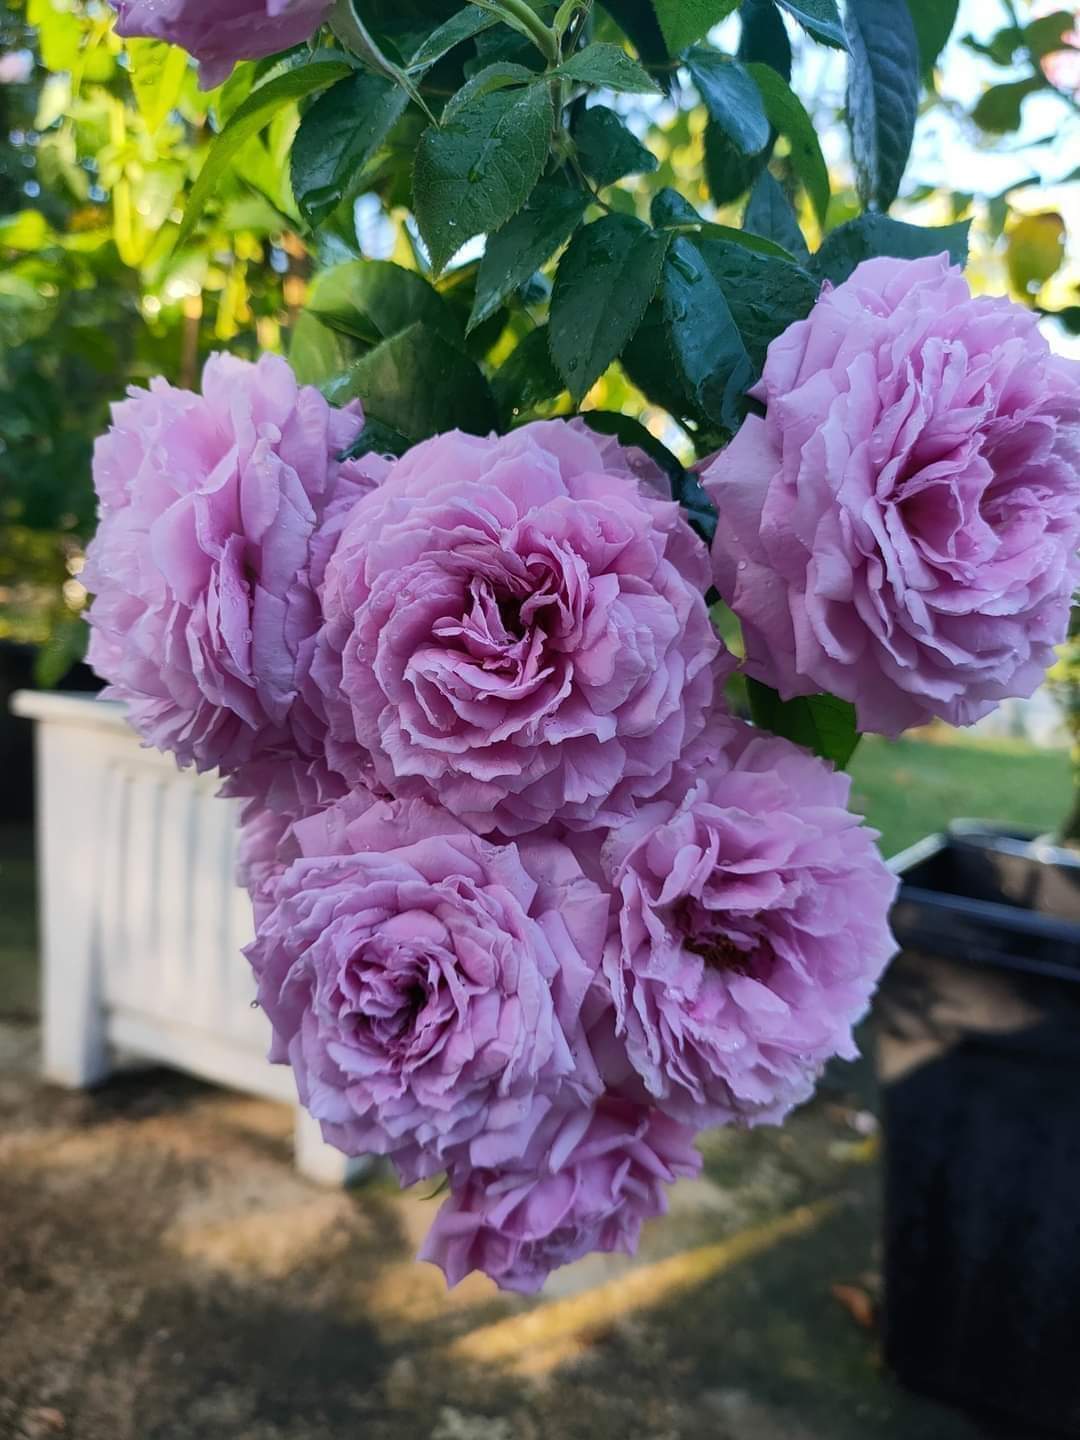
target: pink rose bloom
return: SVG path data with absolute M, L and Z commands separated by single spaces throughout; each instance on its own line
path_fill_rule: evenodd
M 274 1027 L 273 1060 L 292 1063 L 301 1100 L 321 1124 L 326 1140 L 348 1153 L 390 1155 L 405 1184 L 450 1164 L 495 1165 L 518 1159 L 552 1105 L 588 1103 L 601 1089 L 580 1022 L 581 1008 L 598 969 L 608 922 L 609 898 L 583 876 L 569 851 L 553 841 L 495 847 L 423 801 L 379 802 L 355 794 L 336 808 L 297 823 L 292 834 L 302 854 L 274 884 L 274 911 L 264 917 L 249 957 L 259 980 L 258 996 Z
M 717 746 L 701 744 L 665 798 L 642 807 L 635 819 L 610 835 L 602 859 L 618 898 L 618 920 L 602 966 L 614 1000 L 616 1032 L 652 1100 L 676 1119 L 699 1126 L 728 1123 L 779 1123 L 792 1107 L 808 1098 L 827 1059 L 855 1057 L 851 1026 L 860 1018 L 895 947 L 887 920 L 897 883 L 880 857 L 873 833 L 847 810 L 850 779 L 788 741 L 760 734 L 741 722 L 726 721 Z
M 535 1294 L 553 1270 L 593 1252 L 636 1252 L 643 1221 L 667 1212 L 665 1185 L 679 1177 L 697 1175 L 702 1161 L 693 1144 L 693 1131 L 649 1107 L 608 1096 L 592 1108 L 554 1116 L 543 1126 L 522 1165 L 495 1170 L 480 1170 L 454 1175 L 451 1194 L 440 1210 L 418 1257 L 439 1265 L 452 1287 L 474 1270 L 487 1274 L 503 1289 Z
M 300 44 L 309 39 L 328 16 L 333 0 L 110 0 L 118 14 L 116 29 L 122 37 L 145 37 L 173 43 L 185 49 L 200 62 L 200 83 L 207 90 L 225 81 L 237 61 L 263 58 Z
M 893 735 L 938 716 L 958 726 L 973 723 L 1007 697 L 1032 694 L 1066 634 L 1071 598 L 1080 576 L 1080 365 L 1052 355 L 1032 313 L 1006 300 L 971 296 L 964 278 L 942 257 L 918 260 L 870 259 L 836 290 L 826 289 L 808 319 L 793 325 L 770 346 L 762 380 L 753 393 L 768 406 L 765 419 L 750 417 L 703 477 L 720 513 L 714 556 L 717 588 L 743 621 L 750 675 L 775 687 L 786 698 L 824 690 L 855 703 L 860 729 Z
M 660 480 L 641 481 L 641 461 L 578 425 L 558 421 L 528 425 L 502 439 L 448 433 L 418 446 L 395 465 L 391 479 L 354 512 L 327 567 L 322 630 L 312 671 L 330 719 L 330 759 L 350 781 L 372 759 L 378 780 L 395 794 L 432 797 L 479 832 L 526 833 L 557 817 L 568 826 L 615 824 L 634 799 L 662 789 L 685 745 L 701 731 L 714 686 L 714 662 L 720 649 L 703 598 L 710 582 L 707 554 L 672 501 L 660 497 Z
M 236 884 L 247 890 L 252 903 L 256 926 L 260 926 L 273 908 L 277 881 L 300 852 L 293 833 L 294 820 L 288 815 L 278 812 L 256 800 L 249 800 L 243 809 L 238 828 L 235 867 Z
M 296 805 L 299 790 L 320 801 L 342 792 L 323 762 L 325 721 L 299 696 L 299 677 L 307 668 L 320 616 L 314 589 L 346 514 L 387 466 L 373 457 L 340 465 L 336 457 L 363 428 L 360 412 L 335 410 L 311 387 L 300 388 L 285 360 L 267 354 L 256 365 L 218 354 L 206 364 L 201 395 L 176 389 L 159 379 L 113 407 L 113 426 L 95 447 L 94 472 L 101 517 L 82 578 L 93 596 L 89 661 L 110 686 L 108 694 L 127 703 L 130 721 L 147 742 L 202 770 L 219 768 L 226 776 L 253 765 L 248 786 L 234 781 L 233 793 L 256 794 L 281 809 Z

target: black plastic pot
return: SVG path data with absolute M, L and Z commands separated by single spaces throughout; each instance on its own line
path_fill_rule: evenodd
M 885 1347 L 888 1364 L 908 1387 L 1002 1419 L 1007 1437 L 1037 1433 L 1080 1438 L 1080 857 L 1028 838 L 962 822 L 950 834 L 925 841 L 897 861 L 903 880 L 893 920 L 902 951 L 882 986 L 876 1026 L 885 1134 Z

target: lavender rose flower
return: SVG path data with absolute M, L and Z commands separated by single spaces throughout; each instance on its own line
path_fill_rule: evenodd
M 485 1273 L 504 1289 L 534 1294 L 552 1271 L 595 1251 L 635 1253 L 643 1222 L 667 1211 L 665 1184 L 699 1172 L 702 1158 L 693 1146 L 693 1131 L 650 1107 L 607 1096 L 593 1108 L 555 1116 L 542 1127 L 522 1164 L 502 1169 L 472 1171 L 453 1176 L 451 1194 L 440 1210 L 418 1257 L 441 1266 L 451 1287 L 475 1270 Z
M 751 416 L 703 477 L 721 515 L 714 550 L 716 585 L 743 622 L 750 675 L 776 687 L 785 698 L 825 690 L 855 703 L 860 729 L 894 735 L 934 717 L 969 725 L 1008 697 L 1032 694 L 1066 633 L 1071 596 L 1080 578 L 1080 365 L 1051 355 L 1032 313 L 1004 299 L 972 298 L 963 277 L 941 257 L 916 261 L 868 260 L 770 346 L 762 381 L 753 393 L 768 405 L 765 420 Z
M 259 59 L 298 45 L 309 39 L 328 16 L 333 0 L 110 0 L 118 14 L 117 33 L 124 37 L 145 37 L 173 43 L 185 49 L 200 62 L 200 84 L 210 89 L 226 80 L 236 62 L 247 59 Z
M 294 818 L 252 799 L 243 808 L 238 828 L 235 867 L 236 884 L 247 890 L 252 903 L 256 926 L 260 926 L 273 909 L 277 882 L 294 859 L 299 858 L 299 849 L 293 834 Z
M 762 736 L 741 722 L 727 720 L 716 744 L 702 743 L 664 799 L 642 807 L 634 820 L 610 834 L 602 859 L 618 897 L 618 921 L 602 965 L 615 1005 L 615 1030 L 650 1097 L 673 1117 L 699 1126 L 729 1122 L 776 1123 L 810 1095 L 820 1070 L 831 1056 L 853 1058 L 852 1025 L 861 1016 L 894 946 L 887 917 L 897 884 L 880 857 L 873 833 L 846 809 L 850 780 L 786 740 Z
M 369 753 L 379 781 L 396 795 L 420 794 L 436 800 L 480 832 L 526 833 L 557 817 L 568 826 L 613 824 L 635 798 L 662 789 L 684 747 L 703 727 L 718 649 L 702 595 L 709 587 L 707 554 L 672 502 L 641 477 L 641 461 L 577 425 L 550 421 L 526 426 L 507 437 L 482 439 L 456 432 L 423 443 L 398 462 L 390 479 L 353 514 L 326 569 L 324 618 L 312 672 L 330 720 L 330 757 L 347 778 L 363 774 Z
M 110 685 L 109 694 L 128 703 L 130 722 L 149 743 L 202 770 L 218 767 L 227 775 L 255 765 L 247 779 L 234 782 L 233 793 L 256 794 L 277 809 L 295 808 L 299 789 L 322 801 L 342 793 L 322 761 L 324 721 L 298 694 L 320 619 L 314 587 L 347 513 L 387 467 L 379 460 L 339 464 L 336 457 L 358 434 L 364 422 L 358 410 L 335 410 L 311 387 L 300 388 L 284 359 L 265 355 L 256 365 L 219 355 L 206 363 L 202 395 L 179 390 L 158 379 L 113 407 L 113 428 L 96 443 L 93 473 L 100 503 L 100 527 L 88 550 L 84 581 L 93 594 L 89 662 Z
M 552 841 L 498 847 L 472 834 L 445 813 L 421 801 L 377 802 L 358 794 L 292 828 L 301 855 L 274 884 L 275 907 L 264 919 L 248 955 L 258 978 L 258 996 L 274 1027 L 272 1059 L 292 1063 L 301 1100 L 321 1123 L 326 1140 L 350 1154 L 389 1154 L 406 1184 L 451 1164 L 496 1165 L 520 1158 L 537 1127 L 555 1105 L 589 1103 L 601 1089 L 581 1025 L 581 1009 L 598 970 L 608 922 L 609 898 L 583 876 L 569 851 Z

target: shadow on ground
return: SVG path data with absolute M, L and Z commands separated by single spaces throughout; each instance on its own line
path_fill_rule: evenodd
M 64 1093 L 39 1078 L 34 945 L 28 848 L 7 834 L 0 848 L 0 909 L 17 893 L 24 922 L 0 940 L 0 1440 L 481 1440 L 865 1440 L 977 1440 L 984 1432 L 954 1413 L 904 1394 L 882 1370 L 874 1311 L 879 1214 L 873 1102 L 865 1068 L 829 1076 L 817 1100 L 782 1130 L 705 1136 L 705 1177 L 675 1188 L 671 1216 L 648 1227 L 639 1257 L 593 1257 L 559 1274 L 535 1303 L 501 1295 L 476 1276 L 448 1295 L 440 1273 L 412 1259 L 438 1203 L 421 1192 L 401 1195 L 384 1174 L 349 1192 L 321 1190 L 296 1176 L 291 1163 L 292 1115 L 285 1107 L 213 1089 L 163 1070 L 126 1075 L 89 1094 Z
M 350 1193 L 319 1190 L 296 1176 L 290 1164 L 288 1110 L 159 1072 L 117 1079 L 90 1096 L 63 1093 L 38 1080 L 34 1028 L 8 1020 L 0 1033 L 0 1436 L 23 1440 L 60 1435 L 77 1440 L 637 1440 L 863 1440 L 974 1440 L 981 1432 L 959 1416 L 904 1395 L 881 1370 L 871 1315 L 878 1221 L 874 1139 L 861 1094 L 844 1078 L 782 1132 L 707 1137 L 705 1178 L 677 1190 L 670 1218 L 651 1227 L 637 1261 L 596 1257 L 564 1273 L 538 1303 L 503 1297 L 477 1279 L 448 1296 L 439 1274 L 411 1259 L 437 1201 L 397 1193 L 383 1176 Z

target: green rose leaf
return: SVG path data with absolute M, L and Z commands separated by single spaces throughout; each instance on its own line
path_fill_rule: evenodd
M 669 58 L 669 51 L 651 0 L 600 0 L 603 7 L 628 37 L 644 63 L 648 66 L 655 65 L 664 66 Z
M 806 748 L 843 770 L 847 766 L 859 743 L 854 706 L 831 695 L 813 695 L 784 702 L 774 690 L 748 677 L 746 683 L 753 720 L 756 725 Z
M 754 252 L 794 264 L 795 257 L 776 242 L 747 231 L 705 220 L 691 204 L 680 193 L 669 187 L 664 187 L 654 197 L 651 208 L 651 219 L 656 228 L 696 226 L 702 235 L 718 239 Z
M 758 86 L 746 68 L 739 62 L 705 47 L 698 46 L 691 49 L 685 56 L 685 64 L 706 106 L 712 121 L 718 126 L 742 155 L 757 156 L 770 142 L 770 126 Z
M 742 423 L 742 397 L 755 378 L 755 369 L 723 293 L 703 255 L 700 244 L 683 235 L 675 237 L 664 262 L 661 290 L 661 303 L 672 350 L 697 409 L 718 427 L 733 431 Z
M 546 402 L 556 399 L 566 389 L 551 360 L 547 326 L 539 326 L 522 339 L 494 376 L 492 385 L 502 428 L 511 428 L 518 419 Z
M 422 71 L 428 69 L 457 46 L 498 24 L 500 17 L 475 5 L 468 5 L 458 13 L 452 16 L 429 35 L 416 50 L 409 63 L 409 71 Z
M 654 0 L 656 15 L 668 49 L 672 56 L 681 53 L 685 48 L 706 35 L 711 28 L 722 21 L 735 10 L 738 0 Z
M 369 418 L 414 444 L 444 430 L 459 428 L 474 434 L 486 434 L 495 427 L 497 416 L 491 389 L 478 367 L 439 332 L 419 322 L 380 343 L 352 365 L 338 384 L 329 390 L 329 398 L 338 405 L 359 397 Z
M 1019 130 L 1022 118 L 1022 105 L 1028 95 L 1046 88 L 1046 80 L 1040 75 L 1032 75 L 1021 80 L 992 86 L 983 93 L 973 110 L 973 118 L 982 130 L 992 134 L 1003 134 Z
M 660 93 L 657 85 L 642 66 L 617 45 L 608 43 L 593 43 L 573 55 L 552 73 L 591 87 L 601 87 L 627 93 Z
M 959 0 L 907 0 L 917 37 L 922 73 L 931 74 L 954 28 L 959 6 Z
M 772 241 L 781 246 L 795 258 L 805 262 L 810 256 L 794 210 L 779 183 L 768 170 L 763 170 L 755 182 L 743 218 L 743 227 L 747 232 Z
M 907 224 L 881 215 L 867 214 L 845 224 L 831 232 L 811 261 L 814 274 L 835 284 L 843 283 L 862 261 L 880 255 L 906 259 L 922 258 L 947 252 L 952 263 L 963 266 L 967 258 L 970 220 L 943 227 L 929 227 Z
M 654 172 L 658 167 L 658 160 L 627 127 L 616 113 L 606 106 L 596 105 L 577 116 L 572 126 L 572 134 L 583 170 L 601 187 L 609 185 L 629 174 Z
M 401 457 L 410 447 L 410 442 L 398 432 L 366 415 L 363 429 L 341 458 L 346 459 L 359 459 L 366 455 L 373 453 L 385 456 Z
M 771 145 L 754 157 L 745 155 L 714 120 L 709 120 L 705 136 L 705 174 L 710 195 L 718 206 L 735 202 L 749 190 L 766 164 L 771 150 Z
M 665 186 L 654 196 L 650 209 L 652 222 L 656 227 L 695 225 L 704 227 L 707 223 L 690 201 L 678 191 L 671 187 Z
M 472 331 L 494 313 L 507 297 L 533 275 L 569 237 L 581 219 L 589 198 L 582 189 L 547 180 L 537 186 L 523 209 L 503 226 L 488 237 L 487 248 L 479 269 L 474 306 L 467 328 Z
M 440 126 L 427 128 L 418 144 L 414 167 L 414 208 L 419 229 L 428 247 L 435 270 L 440 272 L 461 246 L 476 235 L 496 230 L 519 211 L 538 181 L 547 160 L 554 111 L 548 86 L 535 83 L 532 73 L 519 66 L 493 66 L 476 77 L 446 105 Z
M 291 331 L 288 349 L 289 361 L 300 383 L 322 387 L 343 373 L 355 357 L 356 347 L 346 336 L 329 328 L 305 310 L 298 315 Z
M 579 402 L 632 338 L 657 288 L 671 236 L 657 233 L 632 216 L 615 213 L 582 228 L 573 239 L 559 265 L 551 301 L 550 324 L 552 357 L 575 401 Z
M 737 53 L 740 61 L 766 63 L 785 80 L 790 81 L 792 69 L 792 49 L 786 28 L 773 0 L 742 0 L 740 11 L 742 33 Z
M 840 49 L 848 49 L 848 43 L 843 22 L 835 0 L 776 0 L 777 4 L 793 16 L 806 31 L 821 42 Z
M 859 196 L 865 208 L 886 211 L 897 196 L 913 140 L 919 92 L 920 58 L 914 25 L 906 5 L 893 0 L 848 0 L 847 20 L 851 50 L 848 75 L 847 112 Z
M 360 260 L 344 263 L 320 274 L 313 285 L 306 311 L 327 326 L 367 346 L 375 345 L 419 321 L 452 343 L 461 344 L 462 333 L 459 321 L 445 301 L 423 276 L 388 261 Z
M 237 109 L 211 146 L 203 167 L 191 191 L 176 241 L 177 248 L 181 247 L 191 235 L 207 201 L 217 188 L 229 164 L 244 145 L 256 135 L 282 107 L 324 89 L 353 72 L 350 66 L 342 62 L 315 62 L 287 71 L 254 90 Z
M 753 363 L 756 378 L 762 368 L 769 344 L 792 325 L 809 314 L 820 292 L 820 279 L 792 262 L 753 252 L 741 245 L 706 234 L 697 243 L 713 280 L 720 289 L 734 318 L 744 345 Z
M 631 340 L 624 350 L 621 362 L 631 380 L 653 403 L 679 418 L 701 423 L 704 419 L 677 362 L 660 298 L 654 299 Z
M 785 80 L 769 65 L 752 61 L 748 67 L 761 93 L 767 115 L 772 126 L 787 138 L 791 147 L 791 158 L 794 169 L 805 187 L 820 223 L 825 224 L 830 196 L 830 187 L 828 171 L 813 124 L 808 114 Z
M 327 217 L 342 200 L 351 181 L 390 132 L 409 102 L 405 91 L 388 79 L 363 70 L 350 74 L 321 96 L 303 117 L 292 148 L 290 164 L 293 193 L 302 214 L 314 226 Z

